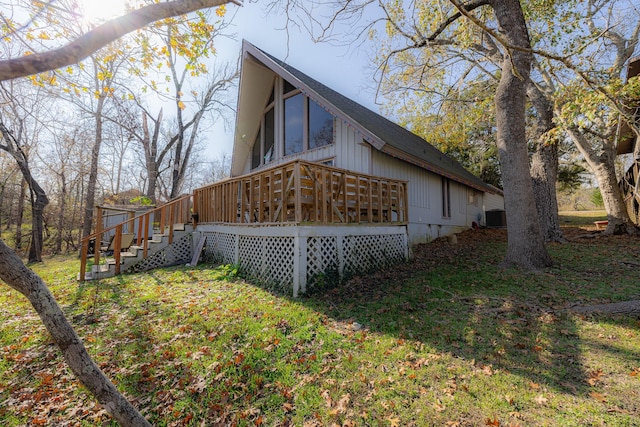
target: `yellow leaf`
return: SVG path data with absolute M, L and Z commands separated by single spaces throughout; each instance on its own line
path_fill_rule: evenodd
M 178 107 L 182 110 L 184 110 L 186 107 L 184 103 L 185 102 L 179 101 L 178 103 Z
M 225 5 L 220 5 L 216 10 L 216 15 L 220 17 L 222 17 L 224 16 L 226 12 L 226 8 Z

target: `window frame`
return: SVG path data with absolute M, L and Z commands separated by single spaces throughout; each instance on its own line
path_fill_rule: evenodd
M 441 184 L 442 206 L 442 219 L 451 219 L 451 192 L 450 179 L 441 175 Z
M 262 111 L 255 142 L 260 144 L 260 164 L 255 166 L 253 161 L 255 146 L 252 146 L 251 153 L 251 170 L 259 168 L 277 159 L 278 157 L 285 158 L 299 155 L 305 152 L 322 148 L 336 143 L 336 117 L 331 113 L 327 111 L 332 120 L 332 125 L 331 140 L 329 143 L 310 148 L 310 102 L 314 102 L 318 107 L 324 110 L 321 104 L 312 99 L 299 89 L 290 84 L 287 80 L 281 77 L 277 77 L 273 83 L 270 96 L 267 101 L 268 103 Z M 286 100 L 300 94 L 302 97 L 302 150 L 294 153 L 286 154 L 286 127 L 285 104 Z M 265 146 L 267 137 L 266 130 L 266 116 L 273 109 L 274 121 L 274 129 L 273 134 L 274 142 L 273 149 L 269 160 L 265 159 L 268 154 Z M 292 88 L 289 92 L 284 92 L 286 88 Z

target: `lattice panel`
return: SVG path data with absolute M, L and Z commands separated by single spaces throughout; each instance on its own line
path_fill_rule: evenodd
M 273 284 L 282 287 L 291 289 L 293 282 L 294 250 L 294 237 L 277 237 L 241 236 L 239 244 L 239 261 L 242 268 L 251 276 L 259 280 Z
M 152 269 L 189 263 L 193 255 L 193 250 L 192 235 L 188 233 L 187 235 L 178 240 L 174 241 L 171 245 L 167 246 L 138 263 L 130 267 L 126 271 L 127 273 L 131 273 L 147 271 Z
M 236 262 L 235 257 L 235 252 L 236 238 L 234 234 L 213 232 L 205 232 L 206 239 L 205 246 L 203 250 L 203 261 L 212 263 L 233 264 Z
M 339 264 L 338 256 L 337 239 L 334 235 L 327 237 L 310 237 L 307 242 L 307 264 L 306 268 L 307 288 L 309 289 L 317 285 L 332 273 L 338 273 Z
M 344 263 L 344 275 L 357 274 L 382 268 L 404 260 L 405 254 L 405 246 L 404 235 L 378 235 L 348 236 L 344 238 L 343 243 Z

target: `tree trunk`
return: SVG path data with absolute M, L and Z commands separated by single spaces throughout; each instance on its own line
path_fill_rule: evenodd
M 638 234 L 638 229 L 632 221 L 624 203 L 621 190 L 618 184 L 615 172 L 615 145 L 608 141 L 603 141 L 602 146 L 602 151 L 598 154 L 592 149 L 586 137 L 578 130 L 568 127 L 567 132 L 587 162 L 597 181 L 601 192 L 607 216 L 608 224 L 603 234 L 608 235 L 614 235 L 625 234 L 634 235 Z
M 541 229 L 544 239 L 548 242 L 554 242 L 561 243 L 566 241 L 560 228 L 560 223 L 558 213 L 558 206 L 556 194 L 556 185 L 558 165 L 558 148 L 556 143 L 548 144 L 537 142 L 536 149 L 532 157 L 530 170 L 535 198 L 538 217 L 540 221 Z
M 39 315 L 54 341 L 61 351 L 66 362 L 80 382 L 87 388 L 114 419 L 122 426 L 151 426 L 133 406 L 121 395 L 110 381 L 92 360 L 83 344 L 66 318 L 53 296 L 40 277 L 26 267 L 17 255 L 0 240 L 0 278 L 10 286 L 25 296 Z
M 573 308 L 573 311 L 581 313 L 591 313 L 614 314 L 620 314 L 638 316 L 640 315 L 640 300 L 632 300 L 630 301 L 626 301 L 614 303 L 585 306 Z
M 0 148 L 9 154 L 13 157 L 24 179 L 22 188 L 20 201 L 21 205 L 18 213 L 19 217 L 19 227 L 16 228 L 16 247 L 19 248 L 21 235 L 18 231 L 21 230 L 23 210 L 24 210 L 24 182 L 29 186 L 32 211 L 32 237 L 29 252 L 29 262 L 42 262 L 42 255 L 44 224 L 44 209 L 49 202 L 46 192 L 43 189 L 36 181 L 31 172 L 26 152 L 22 149 L 21 145 L 12 132 L 7 129 L 4 123 L 0 122 L 0 132 L 5 142 Z
M 178 120 L 178 128 L 177 141 L 174 148 L 173 164 L 172 169 L 171 189 L 169 198 L 172 199 L 176 198 L 180 194 L 181 188 L 181 174 L 183 158 L 183 149 L 185 134 L 185 129 L 182 120 L 182 112 L 179 107 L 177 112 Z
M 80 238 L 90 235 L 92 231 L 93 221 L 93 214 L 95 202 L 95 197 L 97 182 L 98 169 L 100 152 L 102 141 L 102 133 L 103 121 L 102 112 L 105 100 L 104 95 L 101 94 L 98 100 L 98 103 L 95 114 L 96 126 L 94 145 L 92 149 L 90 170 L 85 201 L 85 206 L 82 232 Z
M 503 61 L 501 78 L 496 93 L 497 146 L 499 153 L 504 185 L 508 238 L 507 253 L 503 262 L 504 266 L 516 266 L 528 269 L 535 269 L 550 266 L 552 261 L 546 249 L 540 228 L 536 210 L 531 178 L 528 172 L 529 164 L 525 127 L 525 113 L 526 83 L 529 77 L 532 55 L 524 51 L 512 50 L 507 52 Z M 511 46 L 519 46 L 526 49 L 531 48 L 526 25 L 520 4 L 517 0 L 495 0 L 491 2 L 501 32 Z
M 536 143 L 530 166 L 530 172 L 532 179 L 533 189 L 540 226 L 544 239 L 548 242 L 566 242 L 560 228 L 556 190 L 556 185 L 558 169 L 558 148 L 557 143 L 547 141 L 546 134 L 555 127 L 553 120 L 553 105 L 543 93 L 529 81 L 527 89 L 528 96 L 536 111 L 535 124 Z
M 44 210 L 49 201 L 44 190 L 39 185 L 31 176 L 30 180 L 30 184 L 32 203 L 32 236 L 28 259 L 30 263 L 33 262 L 42 262 L 42 253 L 44 238 Z
M 63 169 L 59 174 L 61 181 L 61 191 L 59 203 L 59 215 L 57 227 L 58 229 L 58 234 L 56 238 L 55 246 L 54 250 L 56 254 L 61 253 L 62 251 L 63 233 L 64 235 L 65 215 L 67 194 L 66 181 L 66 177 Z
M 26 190 L 27 186 L 26 181 L 24 178 L 21 181 L 16 214 L 15 231 L 14 243 L 14 247 L 16 251 L 21 252 L 22 240 L 22 227 L 24 215 L 24 201 L 26 197 Z
M 618 235 L 625 234 L 634 235 L 638 233 L 638 230 L 630 218 L 626 207 L 624 203 L 621 191 L 616 178 L 614 164 L 607 165 L 606 161 L 592 166 L 592 169 L 598 182 L 607 215 L 608 224 L 603 234 L 608 235 Z
M 159 170 L 158 172 L 159 163 L 157 157 L 159 133 L 162 121 L 163 111 L 161 108 L 157 118 L 154 122 L 154 131 L 152 136 L 149 131 L 147 115 L 144 111 L 142 115 L 143 127 L 143 136 L 142 143 L 145 155 L 145 163 L 147 171 L 147 176 L 148 180 L 146 194 L 145 194 L 151 201 L 153 205 L 157 205 L 156 193 Z

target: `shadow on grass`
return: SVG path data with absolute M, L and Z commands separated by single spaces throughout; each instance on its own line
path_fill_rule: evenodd
M 588 393 L 590 374 L 585 366 L 577 319 L 568 309 L 578 301 L 590 301 L 614 293 L 623 298 L 634 291 L 633 281 L 617 268 L 619 263 L 608 250 L 594 248 L 593 243 L 562 245 L 551 248 L 557 265 L 548 271 L 535 274 L 498 268 L 506 247 L 504 236 L 487 235 L 469 242 L 463 236 L 459 245 L 451 245 L 442 240 L 417 249 L 415 260 L 387 271 L 354 278 L 346 284 L 302 299 L 302 303 L 336 320 L 363 324 L 368 330 L 406 339 L 418 340 L 434 352 L 448 353 L 454 356 L 515 374 L 532 383 L 540 383 L 553 390 L 574 395 Z M 631 363 L 638 360 L 638 353 L 611 348 L 606 348 Z M 607 322 L 615 323 L 617 318 L 602 318 Z M 597 281 L 592 280 L 594 270 L 599 276 Z M 628 280 L 623 283 L 619 280 L 621 276 Z M 628 327 L 629 321 L 619 320 Z

